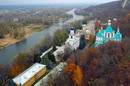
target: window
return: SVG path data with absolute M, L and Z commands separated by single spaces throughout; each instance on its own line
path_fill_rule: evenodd
M 110 37 L 110 33 L 108 33 L 108 39 Z
M 105 37 L 107 37 L 107 33 L 105 33 Z
M 112 37 L 112 33 L 107 33 L 107 37 L 110 38 Z
M 111 38 L 113 38 L 113 32 L 111 35 Z

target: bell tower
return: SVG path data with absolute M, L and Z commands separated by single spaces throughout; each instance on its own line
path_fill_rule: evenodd
M 75 35 L 74 31 L 75 31 L 74 27 L 71 27 L 70 30 L 69 38 L 72 39 L 76 36 Z
M 109 19 L 108 21 L 108 25 L 111 25 L 111 20 Z

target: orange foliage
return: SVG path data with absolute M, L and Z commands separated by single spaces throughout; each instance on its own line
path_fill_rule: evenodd
M 72 76 L 76 68 L 76 65 L 73 63 L 68 65 L 64 68 L 64 71 L 68 73 Z
M 82 71 L 80 67 L 81 66 L 76 65 L 73 63 L 72 63 L 68 65 L 64 68 L 64 71 L 68 73 L 68 75 L 69 73 L 72 79 L 75 83 L 76 85 L 81 86 L 82 82 L 83 74 L 82 76 Z
M 97 65 L 98 63 L 99 65 L 99 63 L 98 59 L 94 58 L 93 61 L 93 63 Z
M 130 62 L 126 61 L 122 62 L 124 63 L 119 64 L 119 69 L 122 71 L 126 71 L 130 70 Z
M 97 21 L 95 23 L 95 27 L 97 28 L 101 28 L 101 22 Z
M 74 60 L 72 59 L 68 59 L 69 64 L 70 63 L 74 63 Z
M 82 83 L 82 79 L 83 77 L 81 69 L 78 65 L 77 68 L 76 68 L 72 77 L 73 77 L 73 79 L 77 85 L 81 85 Z
M 93 44 L 94 38 L 90 33 L 89 38 L 89 42 Z
M 14 63 L 13 62 L 12 66 L 10 70 L 12 77 L 15 77 L 28 68 L 30 65 L 28 64 L 31 64 L 27 62 L 28 58 L 27 58 L 25 53 L 20 53 L 18 56 L 13 59 Z
M 81 63 L 79 64 L 86 64 L 87 61 L 91 58 L 96 58 L 97 57 L 96 53 L 97 49 L 95 48 L 87 48 L 85 53 L 84 51 L 83 54 L 78 58 L 80 58 L 79 62 Z
M 14 64 L 10 70 L 12 77 L 15 77 L 25 70 L 24 68 L 19 66 L 20 65 L 15 64 L 15 66 Z

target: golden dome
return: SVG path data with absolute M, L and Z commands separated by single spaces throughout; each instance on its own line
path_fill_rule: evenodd
M 108 23 L 111 23 L 111 20 L 109 18 Z

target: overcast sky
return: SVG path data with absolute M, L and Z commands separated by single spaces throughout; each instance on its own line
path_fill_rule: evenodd
M 22 4 L 47 4 L 45 3 L 53 4 L 66 3 L 103 3 L 112 1 L 116 1 L 114 0 L 0 0 L 0 5 L 8 5 L 19 4 L 17 5 Z

